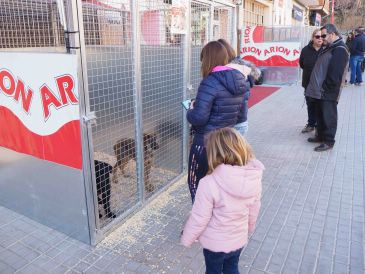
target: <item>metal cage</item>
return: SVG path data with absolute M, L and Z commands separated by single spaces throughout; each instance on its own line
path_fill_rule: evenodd
M 53 53 L 76 56 L 78 66 L 78 84 L 80 107 L 80 135 L 82 146 L 82 169 L 77 171 L 38 159 L 34 164 L 53 173 L 42 179 L 43 192 L 50 194 L 56 192 L 63 202 L 56 205 L 46 199 L 33 201 L 33 206 L 45 208 L 54 218 L 33 211 L 29 216 L 45 223 L 58 219 L 53 227 L 86 242 L 97 243 L 122 220 L 145 204 L 150 199 L 184 175 L 187 163 L 188 131 L 185 115 L 181 103 L 184 99 L 193 97 L 200 82 L 200 51 L 208 41 L 223 38 L 231 43 L 235 43 L 235 6 L 229 1 L 223 1 L 107 0 L 5 0 L 0 2 L 0 52 Z M 30 193 L 12 193 L 14 199 L 21 199 Z M 14 174 L 18 184 L 25 184 Z M 63 212 L 74 212 L 69 218 Z M 81 235 L 75 235 L 74 230 L 81 231 Z M 24 205 L 28 210 L 32 206 Z

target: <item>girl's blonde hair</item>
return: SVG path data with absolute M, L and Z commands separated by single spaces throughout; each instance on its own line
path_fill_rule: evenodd
M 245 165 L 254 157 L 252 149 L 245 139 L 238 131 L 233 128 L 226 128 L 217 129 L 213 131 L 208 134 L 205 139 L 205 145 L 207 154 L 208 166 L 208 174 L 212 173 L 213 171 L 218 165 L 223 164 L 241 166 Z
M 203 77 L 204 78 L 210 74 L 215 66 L 223 66 L 227 64 L 228 64 L 228 54 L 226 49 L 222 44 L 217 41 L 212 41 L 203 47 L 200 57 L 201 63 L 201 73 Z

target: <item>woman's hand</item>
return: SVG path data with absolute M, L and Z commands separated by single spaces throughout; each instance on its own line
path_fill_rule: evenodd
M 190 105 L 189 109 L 194 109 L 195 100 L 192 99 Z

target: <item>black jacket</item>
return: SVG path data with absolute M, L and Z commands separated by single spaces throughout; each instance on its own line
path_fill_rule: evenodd
M 363 56 L 365 53 L 365 35 L 361 34 L 359 34 L 352 40 L 351 45 L 350 52 L 352 56 Z
M 346 46 L 340 37 L 339 38 L 322 51 L 319 55 L 311 75 L 309 83 L 305 91 L 305 95 L 312 98 L 330 101 L 338 101 L 347 70 L 349 58 L 349 54 Z
M 247 101 L 249 94 L 249 83 L 245 77 L 237 70 L 232 69 L 211 73 L 201 81 L 194 104 L 194 108 L 187 111 L 187 120 L 193 125 L 195 130 L 194 143 L 203 144 L 205 134 L 215 129 L 226 127 L 233 127 L 235 124 L 243 122 L 247 120 Z
M 347 71 L 349 60 L 349 54 L 346 46 L 341 37 L 333 43 L 327 49 L 332 52 L 332 57 L 329 63 L 327 73 L 324 81 L 322 85 L 322 99 L 332 101 L 338 101 L 342 87 L 344 83 L 345 78 Z
M 321 47 L 318 51 L 313 47 L 313 43 L 312 40 L 309 44 L 302 49 L 299 60 L 300 66 L 303 70 L 302 79 L 302 85 L 305 89 L 308 86 L 311 74 L 319 54 L 322 49 Z

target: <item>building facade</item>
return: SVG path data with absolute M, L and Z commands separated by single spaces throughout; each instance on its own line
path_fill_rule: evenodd
M 239 24 L 252 26 L 256 25 L 271 26 L 317 26 L 321 25 L 323 17 L 328 16 L 329 12 L 329 1 L 321 0 L 240 0 L 235 2 L 238 6 L 238 19 Z
M 248 25 L 252 26 L 257 25 L 271 25 L 272 23 L 272 10 L 273 8 L 272 1 L 260 0 L 243 0 L 240 9 L 240 14 L 242 15 L 242 19 L 241 21 L 244 25 Z

